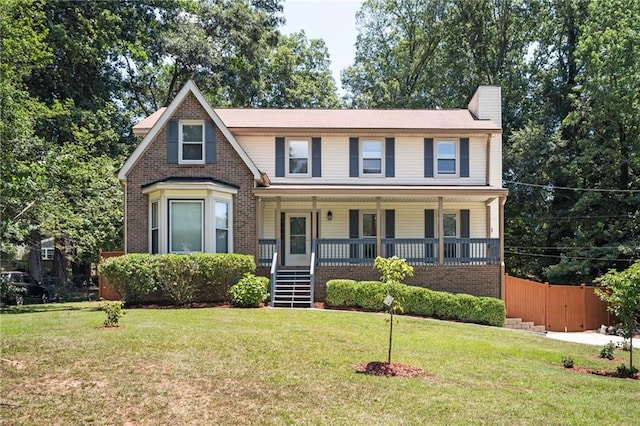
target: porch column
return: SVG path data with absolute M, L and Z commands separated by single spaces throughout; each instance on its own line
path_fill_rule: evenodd
M 313 195 L 312 200 L 312 211 L 311 228 L 312 226 L 311 232 L 312 244 L 317 238 L 317 233 L 318 225 L 316 222 L 318 221 L 317 208 L 317 197 Z
M 491 205 L 496 200 L 495 198 L 486 201 L 485 205 L 486 225 L 486 238 L 492 238 L 492 210 Z M 487 245 L 487 256 L 491 256 L 493 254 L 491 251 L 491 245 Z
M 382 226 L 381 225 L 382 220 L 381 213 L 381 198 L 376 196 L 376 227 L 377 225 L 376 234 L 376 251 L 377 255 L 382 256 L 381 230 Z
M 438 263 L 442 266 L 444 263 L 444 231 L 443 208 L 443 197 L 438 197 Z
M 506 202 L 506 196 L 500 196 L 498 205 L 499 225 L 499 257 L 501 268 L 501 276 L 500 280 L 501 284 L 501 297 L 504 301 L 505 293 L 505 280 L 504 276 L 505 274 L 504 251 L 504 206 Z
M 280 242 L 279 248 L 283 250 L 284 242 L 280 240 L 282 234 L 281 229 L 281 197 L 277 196 L 276 199 L 275 223 L 275 239 Z M 278 256 L 278 266 L 282 266 L 282 256 Z

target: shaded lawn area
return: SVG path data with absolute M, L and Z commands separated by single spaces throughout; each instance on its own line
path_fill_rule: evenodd
M 577 366 L 613 370 L 629 354 L 616 351 L 617 362 L 598 358 L 599 347 L 554 341 L 531 333 L 401 316 L 394 328 L 394 351 L 392 361 L 421 368 L 426 372 L 419 377 L 401 378 L 378 377 L 355 373 L 358 367 L 370 361 L 386 361 L 389 325 L 382 314 L 319 310 L 205 308 L 201 309 L 127 309 L 120 328 L 101 328 L 105 315 L 94 302 L 5 309 L 0 317 L 2 336 L 0 362 L 0 418 L 11 424 L 107 424 L 111 425 L 202 424 L 317 424 L 321 425 L 450 424 L 634 424 L 640 421 L 640 381 L 576 373 L 562 368 L 562 355 L 572 355 Z

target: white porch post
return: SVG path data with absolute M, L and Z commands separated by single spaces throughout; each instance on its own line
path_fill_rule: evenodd
M 444 235 L 443 202 L 443 197 L 438 197 L 438 257 L 438 263 L 442 266 L 444 263 Z
M 316 222 L 318 221 L 317 208 L 317 197 L 313 195 L 312 200 L 312 214 L 311 225 L 312 229 L 311 232 L 312 244 L 317 238 L 317 233 L 318 225 Z
M 281 231 L 281 197 L 276 197 L 276 201 L 275 222 L 275 237 L 276 241 L 280 241 L 280 247 L 283 248 L 284 246 L 284 242 L 280 240 L 282 234 Z M 282 266 L 282 257 L 278 255 L 278 266 Z

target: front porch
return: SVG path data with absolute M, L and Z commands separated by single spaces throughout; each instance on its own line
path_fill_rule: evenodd
M 446 188 L 383 189 L 374 196 L 369 188 L 335 189 L 330 193 L 304 194 L 284 187 L 280 193 L 260 191 L 258 220 L 257 261 L 260 273 L 272 277 L 272 306 L 312 306 L 314 301 L 323 301 L 326 296 L 326 282 L 331 279 L 379 280 L 379 272 L 373 266 L 376 257 L 400 256 L 414 267 L 414 277 L 406 280 L 408 284 L 441 290 L 485 296 L 501 297 L 501 285 L 504 190 L 492 188 Z

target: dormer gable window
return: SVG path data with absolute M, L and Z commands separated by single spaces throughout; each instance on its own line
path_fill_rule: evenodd
M 181 119 L 179 127 L 179 163 L 184 164 L 205 164 L 205 130 L 204 121 L 182 121 Z

